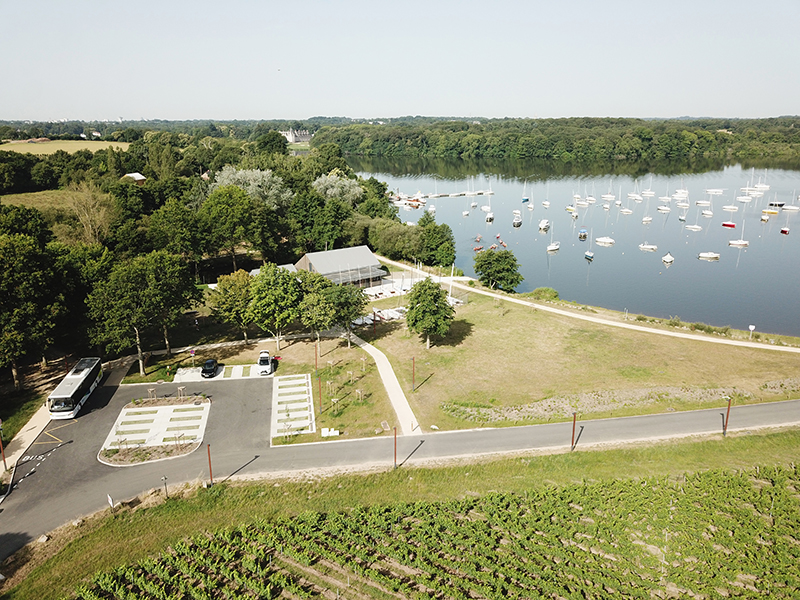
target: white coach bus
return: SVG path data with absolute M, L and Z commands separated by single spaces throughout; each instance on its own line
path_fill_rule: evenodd
M 80 358 L 74 367 L 59 384 L 53 392 L 48 396 L 48 407 L 51 419 L 70 419 L 75 417 L 92 392 L 97 386 L 101 380 L 103 375 L 101 359 L 97 357 Z

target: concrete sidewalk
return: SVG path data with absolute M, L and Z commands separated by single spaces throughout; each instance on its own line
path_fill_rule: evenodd
M 357 336 L 353 333 L 353 341 L 373 357 L 378 368 L 379 374 L 383 382 L 388 395 L 397 416 L 401 431 L 404 436 L 415 435 L 422 435 L 422 431 L 387 357 L 381 351 Z
M 50 415 L 46 405 L 47 404 L 43 404 L 29 421 L 7 445 L 4 444 L 5 461 L 8 469 L 13 469 L 19 460 L 25 455 L 32 444 L 50 422 Z

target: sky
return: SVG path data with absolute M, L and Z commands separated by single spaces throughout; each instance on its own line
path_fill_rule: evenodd
M 414 115 L 500 118 L 507 117 L 724 117 L 757 118 L 800 114 L 800 0 L 650 0 L 382 1 L 260 0 L 219 2 L 171 0 L 74 0 L 0 1 L 0 120 L 293 119 L 328 116 L 374 119 Z

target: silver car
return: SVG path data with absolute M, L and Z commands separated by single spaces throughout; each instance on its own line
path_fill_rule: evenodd
M 260 375 L 268 375 L 272 374 L 272 360 L 270 355 L 268 351 L 262 350 L 259 355 L 258 366 Z

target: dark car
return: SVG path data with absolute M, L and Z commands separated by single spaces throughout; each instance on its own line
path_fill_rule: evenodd
M 218 366 L 217 360 L 213 359 L 209 359 L 205 361 L 205 362 L 201 370 L 201 376 L 205 378 L 212 378 L 216 375 Z

